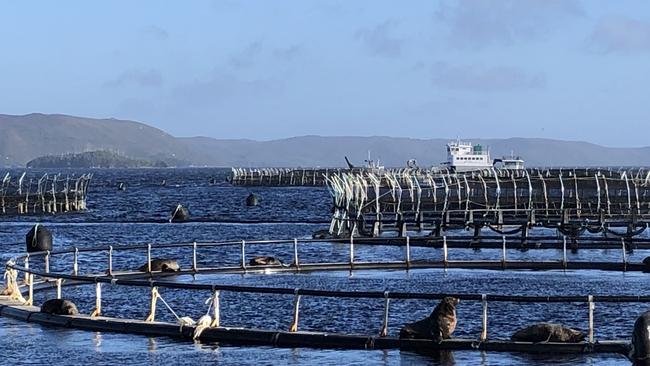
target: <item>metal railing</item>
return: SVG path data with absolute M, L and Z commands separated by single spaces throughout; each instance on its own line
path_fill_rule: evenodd
M 214 314 L 220 314 L 218 297 L 221 292 L 253 293 L 293 295 L 293 311 L 292 322 L 288 328 L 292 332 L 297 331 L 302 296 L 341 298 L 384 299 L 384 309 L 378 334 L 382 337 L 388 334 L 391 300 L 439 300 L 449 296 L 464 300 L 480 302 L 482 309 L 481 333 L 478 339 L 481 343 L 488 339 L 488 302 L 541 303 L 583 303 L 587 305 L 588 323 L 588 343 L 594 343 L 594 315 L 595 303 L 650 303 L 650 296 L 611 295 L 603 296 L 592 295 L 574 296 L 534 296 L 452 293 L 428 293 L 389 291 L 354 291 L 326 290 L 211 284 L 186 283 L 156 279 L 160 273 L 152 273 L 153 250 L 160 252 L 166 249 L 177 248 L 191 248 L 192 269 L 178 273 L 238 272 L 257 271 L 270 269 L 281 271 L 335 270 L 365 268 L 384 268 L 398 264 L 402 268 L 411 269 L 418 263 L 411 260 L 410 238 L 406 237 L 403 242 L 405 250 L 403 261 L 369 263 L 355 261 L 355 239 L 337 242 L 349 245 L 349 263 L 302 263 L 299 258 L 299 247 L 303 245 L 323 243 L 318 240 L 281 240 L 229 241 L 210 243 L 177 243 L 153 245 L 149 244 L 117 246 L 101 246 L 32 253 L 15 259 L 7 264 L 7 268 L 24 274 L 28 295 L 27 304 L 32 305 L 36 275 L 41 278 L 41 284 L 54 279 L 57 297 L 61 299 L 62 287 L 65 281 L 75 284 L 95 284 L 95 309 L 92 315 L 96 316 L 101 314 L 101 292 L 102 284 L 138 287 L 212 291 L 216 296 Z M 285 244 L 291 246 L 294 261 L 289 266 L 248 266 L 246 248 L 252 245 L 270 245 Z M 197 263 L 198 252 L 204 248 L 219 247 L 234 246 L 240 249 L 240 265 L 202 268 Z M 113 260 L 115 251 L 132 251 L 146 249 L 147 265 L 147 272 L 115 272 Z M 80 274 L 79 258 L 81 253 L 106 253 L 107 261 L 104 274 Z M 61 254 L 73 254 L 70 272 L 65 273 L 49 271 L 51 258 Z M 446 237 L 443 237 L 443 260 L 437 263 L 447 268 L 458 262 L 450 261 Z M 507 238 L 503 236 L 502 260 L 498 261 L 503 269 L 509 268 L 514 262 L 507 262 L 506 247 Z M 38 270 L 30 266 L 30 258 L 42 257 L 44 269 Z M 566 253 L 566 240 L 564 240 L 563 255 L 559 263 L 565 268 L 570 267 Z M 622 270 L 628 266 L 625 247 L 622 246 Z M 136 273 L 149 277 L 146 279 L 123 278 Z M 18 265 L 16 261 L 24 261 L 24 266 Z M 219 324 L 219 319 L 214 320 Z

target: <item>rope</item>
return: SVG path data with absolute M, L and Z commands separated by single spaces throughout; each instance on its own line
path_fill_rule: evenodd
M 205 329 L 211 327 L 213 320 L 209 313 L 210 312 L 215 295 L 212 296 L 206 300 L 206 304 L 209 304 L 206 314 L 200 317 L 196 323 L 191 317 L 179 317 L 178 315 L 164 299 L 160 294 L 157 287 L 153 286 L 151 292 L 150 312 L 145 321 L 148 322 L 153 322 L 155 318 L 157 303 L 158 298 L 174 316 L 180 326 L 180 331 L 181 333 L 184 326 L 195 326 L 192 335 L 192 340 L 197 340 Z
M 15 300 L 20 302 L 24 304 L 28 301 L 23 297 L 18 285 L 17 276 L 18 278 L 18 270 L 11 268 L 16 263 L 12 260 L 9 260 L 4 274 L 5 288 L 2 292 L 3 295 L 9 295 L 11 300 Z
M 152 287 L 151 293 L 150 312 L 146 319 L 145 318 L 145 322 L 152 322 L 155 320 L 156 306 L 158 297 L 159 299 L 159 294 L 157 288 L 158 287 Z

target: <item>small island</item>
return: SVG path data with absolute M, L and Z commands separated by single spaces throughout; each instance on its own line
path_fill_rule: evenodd
M 26 168 L 137 168 L 148 167 L 163 168 L 169 166 L 163 161 L 155 161 L 130 158 L 111 151 L 92 151 L 80 153 L 72 153 L 60 155 L 50 155 L 36 158 L 26 163 Z

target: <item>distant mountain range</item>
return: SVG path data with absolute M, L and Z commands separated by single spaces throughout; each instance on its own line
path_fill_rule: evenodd
M 408 159 L 416 158 L 420 166 L 436 165 L 446 159 L 445 145 L 450 139 L 421 139 L 382 137 L 335 137 L 305 136 L 267 141 L 257 141 L 242 139 L 217 139 L 205 137 L 177 138 L 159 129 L 138 122 L 113 119 L 95 119 L 62 115 L 35 114 L 19 116 L 0 114 L 0 166 L 24 166 L 28 161 L 41 156 L 102 150 L 111 151 L 130 158 L 163 161 L 172 166 L 216 166 L 225 167 L 236 166 L 309 167 L 313 166 L 332 167 L 345 166 L 344 156 L 348 156 L 353 163 L 361 165 L 369 152 L 384 165 L 392 167 L 404 166 Z M 513 151 L 525 159 L 527 166 L 650 166 L 650 147 L 628 148 L 606 147 L 586 142 L 531 138 L 485 139 L 467 138 L 467 140 L 489 147 L 493 158 L 508 155 Z

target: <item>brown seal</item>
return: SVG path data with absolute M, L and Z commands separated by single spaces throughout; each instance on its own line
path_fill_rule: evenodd
M 635 365 L 643 365 L 650 364 L 650 311 L 647 311 L 638 317 L 634 324 L 631 346 L 628 356 Z
M 278 265 L 282 265 L 281 261 L 274 257 L 270 256 L 258 256 L 253 258 L 249 261 L 249 265 L 252 266 L 263 266 Z
M 456 327 L 457 322 L 456 313 L 456 306 L 460 300 L 453 297 L 445 297 L 434 309 L 430 315 L 426 318 L 413 323 L 408 324 L 401 329 L 400 334 L 400 339 L 431 339 L 440 343 L 443 339 L 449 339 Z
M 41 307 L 40 312 L 45 313 L 57 315 L 78 315 L 79 312 L 75 304 L 71 301 L 63 299 L 51 299 L 44 302 Z
M 180 271 L 180 267 L 175 259 L 163 259 L 157 258 L 151 260 L 151 271 L 176 272 Z M 138 270 L 142 272 L 148 272 L 148 265 L 146 262 L 144 265 L 140 266 Z
M 543 343 L 547 342 L 570 343 L 576 343 L 584 341 L 585 337 L 583 332 L 569 328 L 559 324 L 547 323 L 537 323 L 519 330 L 512 335 L 511 341 L 524 342 Z

